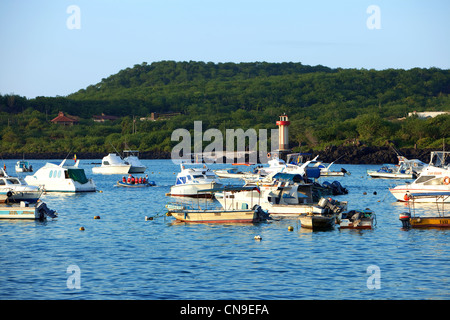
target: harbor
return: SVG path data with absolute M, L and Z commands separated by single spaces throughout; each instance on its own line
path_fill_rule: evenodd
M 410 299 L 416 297 L 423 299 L 449 299 L 446 265 L 450 258 L 448 247 L 448 228 L 403 229 L 399 215 L 408 210 L 408 203 L 397 201 L 388 189 L 394 185 L 390 179 L 370 179 L 366 171 L 376 169 L 380 165 L 344 165 L 351 175 L 332 177 L 348 189 L 348 194 L 333 196 L 335 200 L 348 202 L 348 210 L 370 210 L 376 214 L 376 225 L 369 229 L 351 229 L 335 227 L 324 231 L 316 231 L 303 227 L 298 218 L 279 218 L 257 223 L 202 223 L 180 222 L 174 217 L 167 214 L 167 202 L 181 200 L 194 206 L 198 203 L 218 204 L 217 200 L 166 196 L 175 182 L 181 167 L 170 160 L 143 160 L 149 179 L 157 183 L 151 188 L 115 188 L 119 175 L 104 175 L 92 174 L 93 165 L 88 161 L 81 160 L 78 167 L 85 170 L 87 178 L 94 178 L 97 192 L 68 193 L 46 192 L 39 198 L 58 213 L 57 217 L 43 220 L 0 219 L 1 243 L 3 248 L 0 272 L 3 299 L 268 299 Z M 368 289 L 368 266 L 377 265 L 381 271 L 381 290 Z M 68 267 L 72 265 L 78 266 L 81 271 L 81 289 L 68 289 Z M 423 217 L 437 215 L 436 205 L 432 203 L 416 203 L 415 214 Z M 46 160 L 30 160 L 36 171 L 45 165 Z M 225 164 L 212 164 L 211 170 L 224 170 L 229 166 Z M 417 278 L 416 273 L 425 266 L 430 271 Z M 16 160 L 5 160 L 6 168 L 13 168 Z M 224 185 L 232 184 L 234 179 L 220 179 Z M 331 182 L 330 177 L 320 177 L 319 182 L 326 180 Z M 23 265 L 37 266 L 23 269 Z

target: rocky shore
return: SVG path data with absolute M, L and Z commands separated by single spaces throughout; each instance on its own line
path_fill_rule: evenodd
M 317 151 L 311 150 L 308 152 L 314 155 L 319 155 L 319 160 L 325 163 L 330 163 L 334 160 L 336 164 L 381 164 L 385 163 L 398 164 L 398 159 L 394 149 L 388 146 L 384 147 L 350 146 L 331 146 L 322 151 Z M 20 159 L 24 158 L 28 160 L 37 159 L 65 159 L 68 153 L 62 152 L 55 153 L 4 153 L 0 153 L 2 159 Z M 398 151 L 408 159 L 418 159 L 426 163 L 429 163 L 430 153 L 433 149 L 425 149 L 403 148 Z M 172 155 L 168 152 L 160 151 L 140 152 L 140 159 L 170 159 Z M 77 152 L 76 154 L 78 159 L 101 159 L 107 154 L 103 153 L 91 153 Z M 72 157 L 73 153 L 68 156 Z

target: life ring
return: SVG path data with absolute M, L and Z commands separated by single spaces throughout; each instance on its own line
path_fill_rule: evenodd
M 410 199 L 409 195 L 407 194 L 404 195 L 404 200 L 407 201 L 411 200 Z
M 267 157 L 270 158 L 271 154 L 269 153 L 267 153 Z
M 450 183 L 450 177 L 446 176 L 445 178 L 444 176 L 443 182 L 445 185 L 449 185 Z

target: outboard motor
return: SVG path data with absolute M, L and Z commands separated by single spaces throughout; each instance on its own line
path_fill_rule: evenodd
M 49 216 L 47 217 L 53 218 L 57 218 L 56 211 L 54 210 L 49 209 L 45 203 L 43 202 L 41 202 L 38 206 L 37 210 L 38 210 L 42 217 Z
M 271 219 L 269 215 L 267 210 L 263 210 L 260 205 L 255 205 L 253 208 L 253 210 L 257 213 L 259 221 L 264 221 L 269 220 Z
M 410 221 L 411 215 L 409 212 L 404 212 L 399 215 L 399 219 L 402 223 L 403 228 L 406 229 L 410 229 L 411 227 Z

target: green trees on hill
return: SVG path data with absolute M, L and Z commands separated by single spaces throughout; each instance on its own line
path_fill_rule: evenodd
M 424 120 L 414 117 L 398 120 L 413 111 L 450 111 L 450 71 L 435 68 L 403 70 L 394 69 L 382 70 L 333 69 L 322 66 L 306 66 L 299 63 L 219 63 L 162 61 L 150 64 L 143 63 L 121 71 L 66 97 L 39 97 L 31 99 L 13 95 L 0 95 L 0 142 L 3 152 L 45 152 L 51 149 L 58 151 L 112 152 L 110 142 L 117 146 L 125 141 L 131 147 L 144 151 L 159 150 L 170 151 L 174 144 L 170 140 L 171 132 L 178 128 L 193 129 L 194 120 L 203 120 L 203 129 L 216 128 L 223 132 L 227 129 L 275 128 L 275 122 L 281 113 L 286 112 L 291 120 L 290 141 L 295 149 L 322 149 L 328 145 L 360 143 L 377 146 L 393 143 L 400 147 L 442 147 L 442 139 L 448 139 L 450 117 L 446 115 Z M 81 118 L 77 125 L 63 128 L 49 122 L 60 111 Z M 166 120 L 150 121 L 138 121 L 133 127 L 133 117 L 147 117 L 152 113 L 178 112 L 182 114 Z M 91 117 L 102 113 L 118 116 L 122 119 L 109 123 L 93 123 Z

